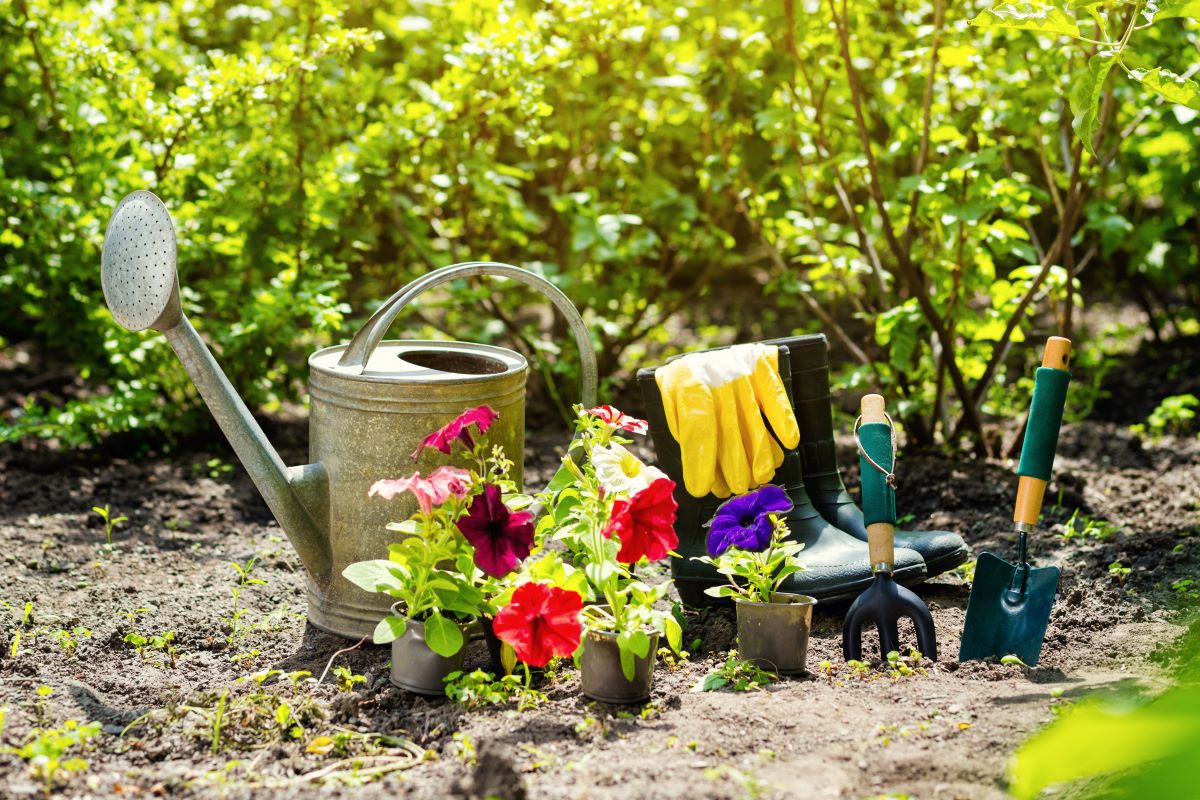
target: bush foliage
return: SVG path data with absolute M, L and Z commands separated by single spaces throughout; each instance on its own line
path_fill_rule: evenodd
M 848 366 L 843 380 L 897 395 L 911 437 L 984 442 L 982 422 L 1013 410 L 1009 390 L 1036 355 L 1024 340 L 1074 328 L 1082 299 L 1131 299 L 1147 310 L 1156 334 L 1194 327 L 1200 292 L 1200 161 L 1196 157 L 1200 15 L 1197 0 L 1078 0 L 1070 5 L 799 0 L 733 5 L 649 0 L 366 2 L 179 0 L 133 3 L 0 0 L 0 258 L 0 333 L 11 345 L 29 340 L 44 363 L 73 363 L 95 391 L 60 406 L 31 394 L 25 410 L 3 421 L 6 438 L 42 434 L 75 445 L 121 429 L 186 427 L 195 396 L 161 336 L 127 333 L 111 322 L 99 286 L 99 247 L 111 208 L 129 190 L 148 187 L 166 200 L 176 222 L 184 306 L 252 407 L 270 409 L 302 395 L 307 351 L 347 337 L 355 321 L 414 276 L 456 260 L 497 259 L 537 269 L 586 309 L 606 378 L 619 383 L 640 363 L 686 347 L 795 331 L 825 331 Z M 574 392 L 577 358 L 531 292 L 494 282 L 467 284 L 425 301 L 394 332 L 510 342 L 529 353 L 564 405 Z

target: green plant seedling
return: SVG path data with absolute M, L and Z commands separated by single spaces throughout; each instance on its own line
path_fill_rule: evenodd
M 222 618 L 229 629 L 229 633 L 226 638 L 227 645 L 231 647 L 246 635 L 246 631 L 241 621 L 247 610 L 239 606 L 244 591 L 249 587 L 255 585 L 266 585 L 268 581 L 253 577 L 251 573 L 257 561 L 257 556 L 253 556 L 243 563 L 233 561 L 229 562 L 236 572 L 236 583 L 231 587 L 232 607 L 230 616 Z
M 1132 568 L 1124 566 L 1119 560 L 1111 563 L 1108 567 L 1108 574 L 1116 580 L 1118 584 L 1123 586 L 1127 578 L 1132 573 Z
M 1113 523 L 1105 520 L 1098 520 L 1085 516 L 1080 516 L 1080 510 L 1076 509 L 1064 525 L 1061 537 L 1066 540 L 1078 538 L 1102 541 L 1109 538 L 1119 532 L 1120 528 Z
M 1140 438 L 1147 438 L 1156 442 L 1167 434 L 1185 434 L 1192 428 L 1200 405 L 1200 399 L 1191 393 L 1165 397 L 1148 417 L 1145 423 L 1131 426 L 1130 430 Z
M 346 666 L 337 666 L 332 670 L 336 680 L 336 684 L 339 690 L 343 692 L 348 692 L 353 690 L 356 684 L 366 682 L 365 676 L 354 673 L 352 669 Z
M 773 672 L 758 667 L 751 662 L 740 660 L 736 650 L 730 650 L 724 663 L 707 673 L 693 688 L 692 692 L 703 692 L 727 689 L 736 692 L 743 692 L 760 690 L 765 686 L 780 680 L 780 676 Z
M 112 549 L 112 534 L 117 525 L 128 521 L 128 517 L 124 516 L 112 516 L 112 512 L 109 504 L 105 504 L 103 507 L 95 506 L 90 510 L 101 517 L 105 524 L 106 542 L 105 548 L 109 551 Z
M 477 669 L 468 673 L 456 670 L 446 677 L 446 691 L 447 697 L 469 709 L 493 705 L 505 705 L 515 702 L 520 711 L 531 709 L 546 701 L 547 695 L 529 686 L 528 673 L 524 678 L 515 674 L 501 676 L 498 680 L 492 673 Z
M 68 657 L 74 656 L 80 640 L 86 638 L 91 638 L 92 632 L 87 628 L 80 626 L 76 626 L 69 630 L 65 629 L 54 630 L 51 635 Z
M 0 747 L 0 753 L 16 756 L 24 760 L 33 776 L 42 783 L 44 793 L 48 798 L 61 781 L 62 773 L 71 773 L 85 771 L 89 765 L 85 759 L 75 756 L 68 756 L 69 751 L 83 748 L 88 741 L 100 733 L 102 726 L 100 722 L 90 722 L 82 725 L 75 720 L 67 720 L 62 726 L 50 729 L 40 727 L 32 730 L 22 747 Z

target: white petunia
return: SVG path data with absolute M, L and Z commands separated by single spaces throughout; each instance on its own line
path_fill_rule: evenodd
M 593 448 L 591 455 L 591 462 L 601 483 L 607 491 L 620 494 L 631 495 L 636 494 L 658 479 L 666 477 L 664 473 L 655 467 L 645 465 L 635 455 L 619 444 L 610 444 Z

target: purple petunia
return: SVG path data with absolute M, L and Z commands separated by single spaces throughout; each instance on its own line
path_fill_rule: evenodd
M 457 525 L 462 534 L 475 549 L 474 559 L 477 566 L 486 573 L 495 577 L 501 577 L 512 571 L 518 563 L 529 555 L 534 539 L 533 515 L 526 511 L 510 511 L 503 501 L 500 487 L 494 484 L 487 484 L 483 492 L 474 498 L 466 514 L 457 521 Z
M 707 551 L 710 557 L 716 558 L 732 547 L 750 551 L 761 552 L 767 548 L 772 538 L 773 524 L 768 515 L 772 513 L 781 514 L 792 510 L 792 503 L 782 488 L 772 485 L 767 485 L 756 491 L 732 498 L 721 505 L 714 514 L 707 539 Z

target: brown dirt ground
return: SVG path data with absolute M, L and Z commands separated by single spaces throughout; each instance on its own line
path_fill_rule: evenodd
M 673 667 L 660 663 L 651 702 L 628 710 L 589 703 L 578 692 L 578 672 L 568 663 L 540 683 L 550 700 L 530 712 L 504 707 L 466 710 L 450 702 L 423 700 L 388 685 L 386 649 L 368 646 L 336 657 L 367 680 L 351 690 L 274 680 L 257 690 L 246 675 L 269 668 L 319 673 L 346 642 L 306 626 L 299 564 L 240 467 L 210 478 L 209 458 L 231 459 L 224 446 L 140 453 L 115 447 L 71 454 L 30 446 L 0 449 L 0 598 L 11 608 L 1 609 L 0 706 L 9 708 L 0 744 L 20 745 L 37 722 L 36 688 L 53 687 L 41 712 L 49 725 L 70 719 L 102 721 L 103 732 L 84 753 L 89 769 L 67 777 L 56 793 L 64 797 L 144 796 L 293 798 L 315 793 L 317 771 L 340 763 L 341 755 L 306 752 L 312 739 L 341 730 L 390 734 L 372 765 L 409 765 L 358 787 L 344 770 L 341 782 L 319 784 L 326 797 L 744 798 L 749 797 L 862 798 L 888 792 L 923 798 L 1002 798 L 1005 761 L 1023 737 L 1053 717 L 1053 707 L 1093 693 L 1159 685 L 1163 675 L 1147 658 L 1180 633 L 1174 580 L 1195 574 L 1200 558 L 1200 441 L 1184 436 L 1144 445 L 1127 431 L 1157 399 L 1118 372 L 1092 420 L 1065 426 L 1037 559 L 1063 566 L 1063 579 L 1038 668 L 955 661 L 969 586 L 957 575 L 944 576 L 919 590 L 934 612 L 942 657 L 910 677 L 892 678 L 885 669 L 853 676 L 840 659 L 840 608 L 822 609 L 816 618 L 808 676 L 749 693 L 690 691 L 735 642 L 731 611 L 691 614 L 685 641 L 700 643 L 687 661 Z M 1015 484 L 1009 463 L 955 461 L 942 454 L 906 453 L 899 513 L 913 513 L 917 525 L 960 530 L 974 549 L 1013 555 L 1008 522 Z M 305 722 L 302 737 L 257 743 L 239 704 L 256 691 L 268 697 L 268 713 L 284 699 Z M 259 559 L 253 575 L 267 582 L 244 591 L 246 634 L 234 647 L 226 645 L 235 560 Z M 132 610 L 144 635 L 174 631 L 179 655 L 173 668 L 159 652 L 142 656 L 123 640 Z M 0 754 L 0 798 L 30 795 L 40 791 L 21 758 Z M 1104 540 L 1063 539 L 1056 534 L 1075 508 L 1120 530 Z M 534 436 L 527 457 L 531 484 L 547 475 L 558 437 Z M 107 503 L 129 518 L 106 553 L 103 527 L 89 507 Z M 304 426 L 277 423 L 286 460 L 304 459 Z M 209 716 L 227 691 L 227 739 L 223 752 L 213 753 Z M 53 632 L 77 626 L 91 630 L 70 655 L 57 643 Z M 8 651 L 24 602 L 34 607 L 16 657 Z M 1133 570 L 1122 584 L 1108 569 L 1116 559 Z M 484 647 L 473 642 L 467 664 L 484 665 Z

